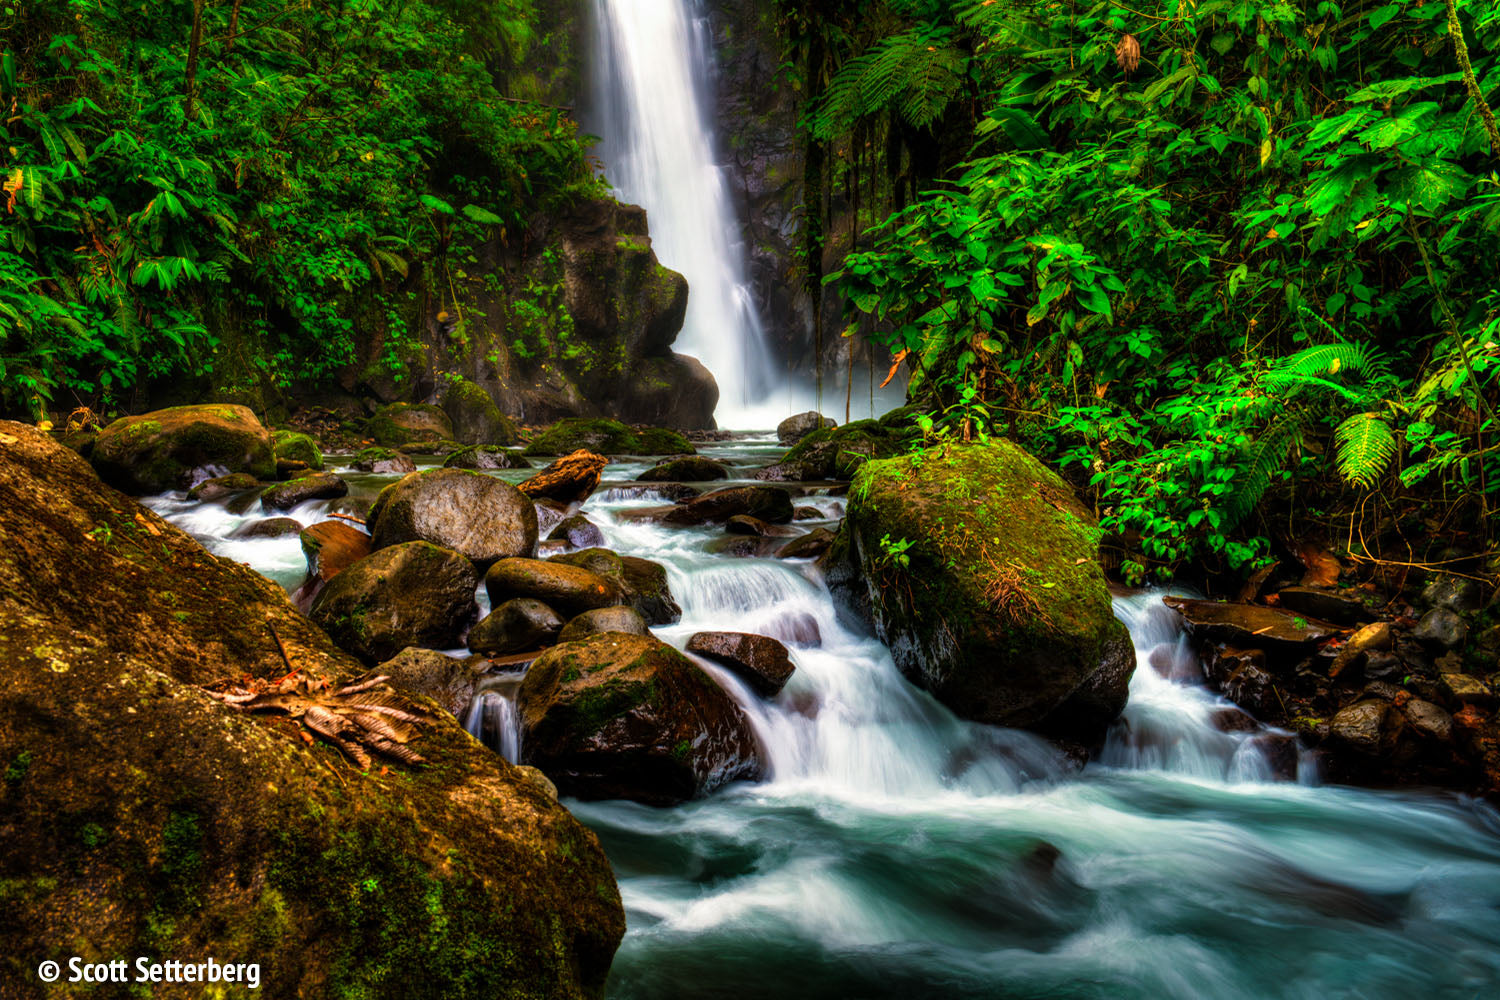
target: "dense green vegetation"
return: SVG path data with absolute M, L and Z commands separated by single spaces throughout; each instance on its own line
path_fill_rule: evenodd
M 0 98 L 8 110 L 0 127 L 4 215 L 0 233 L 0 412 L 36 416 L 82 403 L 111 406 L 133 385 L 179 378 L 232 398 L 237 390 L 323 378 L 353 360 L 355 328 L 384 330 L 385 367 L 398 374 L 420 318 L 450 308 L 486 241 L 516 239 L 531 214 L 596 186 L 575 126 L 562 111 L 544 103 L 553 81 L 529 66 L 562 64 L 532 0 L 61 0 L 42 2 L 0 2 Z M 463 336 L 461 306 L 449 332 Z
M 815 282 L 826 244 L 847 226 L 858 241 L 830 282 L 851 301 L 851 329 L 902 352 L 935 434 L 1013 433 L 1086 483 L 1127 554 L 1127 576 L 1170 575 L 1186 563 L 1243 573 L 1267 558 L 1291 511 L 1347 542 L 1355 555 L 1432 559 L 1425 534 L 1487 540 L 1500 490 L 1500 428 L 1494 421 L 1500 366 L 1500 142 L 1489 107 L 1500 99 L 1500 9 L 1490 0 L 1379 2 L 1180 0 L 1072 5 L 1015 0 L 780 0 L 804 94 L 812 223 L 806 228 L 808 269 Z

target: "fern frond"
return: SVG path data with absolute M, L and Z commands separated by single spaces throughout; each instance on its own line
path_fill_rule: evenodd
M 809 125 L 816 139 L 830 141 L 849 132 L 858 121 L 882 111 L 893 111 L 914 127 L 925 128 L 938 119 L 961 90 L 968 57 L 952 43 L 950 28 L 927 24 L 884 38 L 842 65 L 809 115 Z
M 1299 443 L 1303 429 L 1303 419 L 1300 413 L 1288 411 L 1271 423 L 1246 449 L 1246 464 L 1237 479 L 1235 492 L 1224 499 L 1223 506 L 1231 526 L 1238 523 L 1253 510 L 1270 486 L 1274 475 L 1281 469 L 1294 446 Z
M 1337 462 L 1340 474 L 1347 483 L 1367 489 L 1372 488 L 1387 468 L 1397 451 L 1396 438 L 1384 414 L 1376 412 L 1365 412 L 1350 417 L 1338 425 L 1334 432 Z

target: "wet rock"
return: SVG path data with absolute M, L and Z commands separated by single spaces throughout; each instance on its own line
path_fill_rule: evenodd
M 1366 654 L 1362 675 L 1369 680 L 1392 681 L 1397 682 L 1408 672 L 1408 668 L 1398 655 L 1387 652 L 1373 651 Z
M 694 455 L 667 460 L 635 477 L 638 482 L 706 482 L 728 478 L 729 474 L 728 468 L 721 463 L 702 456 Z
M 566 418 L 557 422 L 533 439 L 524 451 L 528 455 L 564 455 L 581 450 L 609 456 L 622 455 L 691 455 L 697 453 L 692 443 L 680 433 L 662 428 L 632 427 L 615 420 L 598 418 Z
M 649 629 L 645 621 L 632 607 L 617 605 L 584 612 L 571 619 L 563 628 L 558 637 L 558 642 L 569 642 L 585 638 L 594 634 L 610 632 L 639 635 L 650 635 Z
M 188 492 L 188 499 L 203 502 L 212 502 L 241 494 L 249 491 L 261 489 L 263 484 L 255 477 L 245 473 L 236 473 L 230 475 L 208 479 L 191 488 Z
M 618 587 L 623 602 L 634 608 L 650 626 L 675 624 L 681 617 L 681 610 L 671 594 L 666 569 L 662 564 L 638 557 L 622 556 L 604 548 L 591 548 L 576 552 L 553 556 L 548 561 L 583 568 L 609 579 Z
M 1439 575 L 1421 591 L 1420 600 L 1425 607 L 1443 608 L 1453 612 L 1462 613 L 1477 611 L 1483 604 L 1483 591 L 1478 581 L 1468 578 L 1449 575 Z
M 1282 608 L 1306 617 L 1343 625 L 1351 625 L 1373 620 L 1376 615 L 1361 598 L 1360 592 L 1352 590 L 1340 590 L 1325 588 L 1296 586 L 1284 588 L 1278 592 L 1277 597 Z
M 777 546 L 774 541 L 745 535 L 728 535 L 710 541 L 704 548 L 705 553 L 736 558 L 746 558 L 767 557 L 772 555 Z
M 1208 639 L 1238 644 L 1275 642 L 1286 644 L 1310 644 L 1337 634 L 1339 630 L 1335 625 L 1271 608 L 1252 605 L 1227 603 L 1167 596 L 1162 601 L 1181 614 L 1193 635 Z
M 1388 651 L 1392 648 L 1394 639 L 1390 622 L 1377 622 L 1366 626 L 1355 631 L 1338 651 L 1328 671 L 1330 678 L 1337 678 L 1354 668 L 1366 663 L 1372 653 Z
M 276 479 L 285 480 L 295 478 L 312 471 L 306 463 L 282 458 L 277 458 L 276 463 Z
M 555 528 L 570 516 L 570 506 L 550 500 L 543 499 L 535 502 L 535 510 L 537 518 L 539 537 L 550 535 Z
M 1451 650 L 1462 646 L 1468 634 L 1468 626 L 1458 614 L 1444 607 L 1436 607 L 1424 614 L 1411 633 L 1412 638 L 1433 650 Z
M 736 515 L 726 520 L 725 529 L 727 533 L 760 537 L 788 538 L 801 536 L 802 532 L 782 525 L 773 525 L 751 515 Z
M 771 698 L 780 692 L 795 671 L 787 649 L 782 643 L 771 637 L 747 633 L 717 631 L 696 633 L 687 641 L 686 650 L 708 658 L 725 666 L 748 682 L 763 697 Z
M 906 451 L 907 431 L 873 420 L 860 420 L 838 427 L 815 430 L 805 436 L 787 452 L 780 464 L 764 471 L 756 477 L 776 481 L 790 481 L 851 479 L 860 466 L 868 460 L 894 457 Z
M 795 506 L 793 513 L 793 521 L 820 520 L 824 519 L 824 515 L 818 508 L 810 506 Z
M 272 539 L 299 535 L 303 530 L 302 524 L 293 518 L 285 517 L 273 517 L 248 521 L 232 531 L 228 537 L 235 540 L 261 538 Z
M 373 553 L 369 535 L 345 523 L 332 520 L 317 523 L 299 532 L 301 547 L 307 561 L 308 577 L 293 597 L 293 603 L 306 612 L 326 584 L 348 568 Z
M 366 423 L 365 435 L 382 447 L 395 448 L 414 442 L 454 440 L 455 434 L 451 421 L 440 407 L 428 404 L 393 403 L 380 408 Z
M 710 792 L 733 780 L 755 780 L 764 771 L 755 737 L 738 706 L 708 675 L 675 649 L 651 637 L 604 633 L 554 647 L 535 660 L 522 681 L 518 701 L 523 727 L 523 759 L 546 773 L 562 794 L 587 799 L 628 799 L 658 806 L 673 805 Z
M 478 577 L 472 561 L 460 553 L 422 541 L 411 541 L 382 548 L 339 573 L 319 594 L 309 614 L 338 645 L 371 664 L 391 658 L 409 645 L 443 649 L 454 647 L 477 613 L 474 597 Z
M 1127 629 L 1114 616 L 1107 584 L 1097 561 L 1099 536 L 1091 515 L 1059 477 L 1013 443 L 998 441 L 986 444 L 954 444 L 920 456 L 866 463 L 853 484 L 844 528 L 825 558 L 834 595 L 873 625 L 902 671 L 963 718 L 1087 742 L 1097 741 L 1124 706 L 1136 658 Z M 889 549 L 893 539 L 907 542 L 897 560 Z
M 529 597 L 543 602 L 569 618 L 586 611 L 619 604 L 622 590 L 615 581 L 588 570 L 560 562 L 555 558 L 547 561 L 524 558 L 510 558 L 497 561 L 485 575 L 485 585 L 493 607 L 517 597 Z
M 1400 708 L 1411 729 L 1424 738 L 1434 742 L 1446 744 L 1451 741 L 1453 720 L 1449 713 L 1431 702 L 1413 697 Z
M 404 475 L 416 471 L 416 463 L 405 454 L 390 448 L 374 447 L 364 449 L 357 454 L 350 465 L 357 471 L 381 475 Z
M 519 452 L 494 445 L 482 445 L 460 449 L 447 456 L 444 462 L 444 467 L 482 471 L 505 469 L 528 469 L 533 466 Z
M 289 510 L 304 502 L 320 499 L 332 499 L 348 495 L 348 485 L 342 478 L 330 472 L 321 472 L 307 475 L 268 487 L 260 496 L 262 508 L 269 510 Z
M 580 503 L 593 493 L 600 481 L 602 471 L 609 461 L 602 455 L 583 450 L 578 450 L 559 458 L 534 476 L 519 484 L 520 491 L 535 500 L 547 499 L 564 504 Z
M 815 617 L 805 612 L 793 612 L 781 616 L 767 625 L 765 630 L 788 645 L 805 648 L 816 648 L 821 646 L 821 630 Z
M 702 491 L 681 483 L 612 483 L 607 486 L 604 495 L 612 499 L 629 498 L 658 499 L 675 503 L 701 495 Z
M 1260 728 L 1260 723 L 1252 716 L 1237 708 L 1216 710 L 1210 717 L 1211 724 L 1221 732 L 1253 732 Z
M 571 548 L 580 549 L 603 546 L 605 540 L 603 532 L 585 516 L 581 514 L 574 514 L 561 521 L 547 534 L 549 539 L 566 541 Z
M 305 467 L 312 470 L 322 470 L 324 466 L 324 458 L 315 441 L 307 434 L 284 429 L 273 432 L 271 436 L 275 458 L 279 461 L 283 460 L 301 463 Z
M 794 445 L 811 433 L 820 429 L 832 429 L 839 425 L 831 418 L 825 417 L 815 411 L 807 411 L 787 418 L 779 423 L 776 430 L 779 443 L 787 447 Z
M 1270 720 L 1282 720 L 1285 714 L 1277 694 L 1275 677 L 1254 659 L 1246 657 L 1229 674 L 1221 686 L 1226 697 L 1258 718 Z
M 1386 725 L 1387 716 L 1392 710 L 1389 702 L 1371 699 L 1358 702 L 1339 711 L 1331 721 L 1330 740 L 1340 747 L 1365 756 L 1377 756 L 1389 750 L 1391 742 Z
M 537 649 L 555 643 L 565 621 L 548 604 L 533 598 L 514 598 L 499 604 L 493 611 L 470 630 L 467 640 L 468 647 L 471 651 L 491 656 L 497 656 Z
M 493 477 L 459 469 L 438 469 L 410 475 L 382 491 L 369 517 L 375 549 L 417 540 L 426 541 L 461 553 L 482 568 L 497 560 L 533 554 L 538 538 L 536 512 L 532 502 L 511 485 Z
M 1446 696 L 1455 702 L 1486 708 L 1493 708 L 1497 702 L 1494 693 L 1490 686 L 1478 678 L 1462 673 L 1442 673 L 1441 678 L 1441 686 Z
M 413 456 L 448 456 L 464 449 L 463 445 L 456 441 L 443 439 L 445 440 L 429 440 L 415 441 L 400 445 L 397 450 L 406 455 Z
M 801 558 L 819 558 L 830 548 L 836 536 L 834 532 L 826 528 L 819 527 L 797 538 L 792 539 L 779 549 L 777 553 L 778 557 L 786 559 Z
M 270 436 L 251 410 L 243 406 L 218 404 L 175 407 L 117 420 L 101 430 L 90 459 L 102 478 L 128 493 L 145 494 L 189 488 L 206 479 L 242 472 L 260 479 L 270 479 L 276 474 L 276 462 Z
M 515 422 L 500 411 L 494 399 L 480 386 L 466 379 L 453 382 L 442 398 L 441 408 L 449 419 L 455 440 L 466 445 L 515 445 L 520 439 Z
M 790 492 L 782 488 L 765 486 L 728 487 L 689 500 L 666 512 L 662 519 L 666 524 L 699 525 L 725 521 L 736 515 L 749 515 L 774 524 L 784 524 L 792 521 L 792 505 Z
M 435 650 L 410 647 L 372 669 L 373 675 L 387 675 L 391 686 L 418 695 L 430 698 L 456 717 L 462 718 L 474 696 L 480 674 L 487 668 L 487 661 L 478 655 L 465 658 L 453 657 Z

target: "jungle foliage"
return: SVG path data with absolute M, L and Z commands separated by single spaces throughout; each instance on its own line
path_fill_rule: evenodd
M 1151 0 L 1130 6 L 1006 0 L 780 0 L 804 90 L 811 184 L 823 190 L 825 219 L 856 217 L 863 240 L 827 280 L 851 302 L 851 329 L 901 352 L 933 434 L 1011 433 L 1059 463 L 1092 491 L 1105 523 L 1128 553 L 1128 577 L 1169 576 L 1186 564 L 1243 573 L 1265 560 L 1292 509 L 1337 535 L 1358 558 L 1396 545 L 1405 561 L 1423 558 L 1421 534 L 1441 525 L 1488 540 L 1500 498 L 1500 427 L 1495 420 L 1500 363 L 1500 147 L 1491 108 L 1500 100 L 1500 8 L 1490 0 Z
M 530 214 L 596 185 L 575 125 L 562 110 L 539 102 L 548 82 L 525 68 L 552 45 L 530 0 L 55 0 L 0 2 L 0 206 L 0 411 L 33 415 L 83 402 L 108 405 L 142 381 L 195 380 L 218 388 L 322 379 L 353 360 L 355 324 L 384 327 L 388 345 L 409 339 L 422 303 L 448 301 L 455 274 L 485 241 L 514 239 Z M 386 361 L 399 369 L 399 349 Z

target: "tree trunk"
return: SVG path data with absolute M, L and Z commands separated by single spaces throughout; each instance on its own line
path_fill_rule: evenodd
M 184 128 L 193 117 L 196 95 L 196 76 L 200 52 L 204 9 L 206 0 L 194 0 L 194 11 L 185 74 Z

